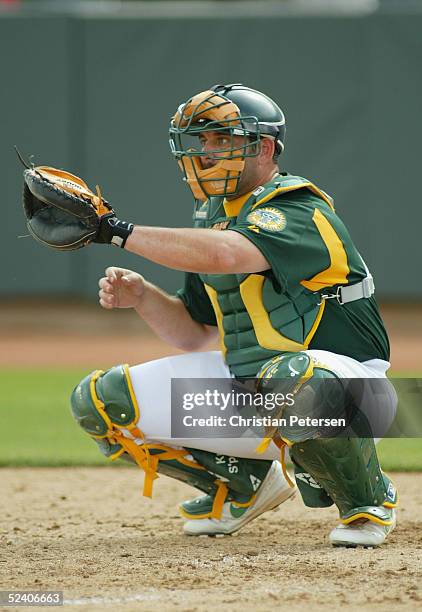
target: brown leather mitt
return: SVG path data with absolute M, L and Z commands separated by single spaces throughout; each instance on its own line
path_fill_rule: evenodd
M 115 216 L 112 208 L 102 197 L 98 185 L 96 194 L 92 192 L 82 179 L 65 171 L 46 166 L 38 166 L 24 170 L 24 182 L 23 205 L 29 231 L 36 240 L 49 247 L 61 250 L 76 250 L 89 244 L 95 240 L 99 230 L 100 222 L 106 218 Z

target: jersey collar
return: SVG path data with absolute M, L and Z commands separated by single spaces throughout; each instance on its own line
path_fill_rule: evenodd
M 229 217 L 237 217 L 239 213 L 243 206 L 246 202 L 251 196 L 254 190 L 242 195 L 237 198 L 229 200 L 224 199 L 223 204 L 226 216 Z
M 252 195 L 259 195 L 254 192 L 258 190 L 264 191 L 266 186 L 271 184 L 280 175 L 278 172 L 263 186 L 257 186 L 252 190 L 245 194 L 234 199 L 228 200 L 225 198 L 223 202 L 225 213 L 227 217 L 238 217 L 239 213 L 243 206 Z

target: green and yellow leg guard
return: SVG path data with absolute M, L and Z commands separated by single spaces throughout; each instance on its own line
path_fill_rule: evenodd
M 364 518 L 383 525 L 390 525 L 391 517 L 387 509 L 397 506 L 397 493 L 393 484 L 380 468 L 373 438 L 320 438 L 295 444 L 289 449 L 294 463 L 302 469 L 302 473 L 308 473 L 312 478 L 325 492 L 326 496 L 322 495 L 323 500 L 331 499 L 339 509 L 341 521 L 346 524 Z M 302 481 L 298 480 L 299 491 L 303 492 L 304 487 L 299 485 Z
M 330 507 L 334 503 L 332 499 L 317 481 L 305 470 L 295 462 L 290 452 L 292 463 L 293 461 L 294 473 L 295 479 L 303 501 L 306 506 L 313 508 Z
M 341 521 L 347 524 L 363 518 L 384 525 L 390 525 L 391 517 L 387 509 L 397 505 L 397 493 L 393 483 L 381 472 L 373 437 L 348 437 L 340 435 L 332 438 L 323 438 L 317 428 L 295 424 L 272 429 L 270 433 L 272 439 L 282 441 L 290 447 L 290 455 L 294 463 L 296 481 L 305 504 L 311 507 L 324 507 L 335 503 L 339 509 Z M 349 400 L 341 382 L 334 372 L 305 353 L 286 353 L 275 358 L 261 369 L 260 375 L 262 392 L 287 391 L 292 393 L 295 401 L 276 416 L 283 416 L 289 424 L 291 415 L 304 419 L 308 417 L 322 417 L 338 418 L 347 414 L 351 418 L 350 427 L 356 436 L 366 436 L 370 428 L 365 416 L 359 410 L 350 412 Z
M 151 497 L 153 481 L 157 478 L 159 472 L 187 483 L 209 495 L 212 503 L 207 517 L 220 519 L 224 502 L 229 498 L 241 503 L 251 503 L 254 493 L 259 487 L 266 475 L 272 462 L 252 460 L 221 456 L 205 451 L 194 449 L 177 449 L 161 444 L 145 443 L 142 431 L 138 428 L 139 410 L 130 377 L 128 365 L 119 365 L 105 372 L 95 371 L 85 378 L 74 390 L 71 397 L 71 410 L 77 422 L 95 441 L 104 455 L 113 460 L 120 458 L 129 458 L 145 471 L 143 495 Z

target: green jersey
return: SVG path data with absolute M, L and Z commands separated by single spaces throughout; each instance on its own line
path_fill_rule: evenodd
M 222 231 L 229 230 L 239 232 L 252 242 L 263 254 L 271 267 L 263 273 L 215 275 L 186 273 L 184 288 L 177 292 L 194 320 L 209 325 L 218 325 L 222 351 L 231 370 L 236 376 L 254 376 L 263 363 L 280 352 L 319 349 L 349 356 L 361 362 L 376 358 L 389 360 L 389 344 L 387 335 L 374 298 L 362 298 L 342 305 L 335 299 L 324 299 L 324 295 L 335 293 L 337 288 L 358 283 L 367 276 L 367 270 L 344 225 L 336 213 L 329 196 L 303 178 L 282 174 L 250 193 L 230 201 L 213 197 L 195 211 L 195 225 Z

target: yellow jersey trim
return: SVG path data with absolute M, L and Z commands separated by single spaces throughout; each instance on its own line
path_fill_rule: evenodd
M 300 184 L 276 188 L 276 189 L 259 200 L 251 207 L 251 211 L 258 206 L 267 202 L 275 197 L 280 194 L 289 192 L 304 188 L 307 188 L 324 201 L 333 211 L 335 210 L 331 200 L 326 194 L 312 183 L 310 182 L 298 183 Z
M 223 204 L 226 216 L 227 217 L 237 217 L 239 213 L 243 206 L 246 202 L 252 195 L 253 191 L 250 192 L 231 200 L 224 199 Z
M 347 277 L 350 271 L 346 252 L 343 243 L 328 220 L 319 209 L 315 209 L 313 220 L 329 253 L 330 265 L 324 270 L 315 275 L 311 280 L 302 280 L 300 284 L 311 291 L 318 291 L 324 288 L 338 284 L 344 285 L 348 283 Z

